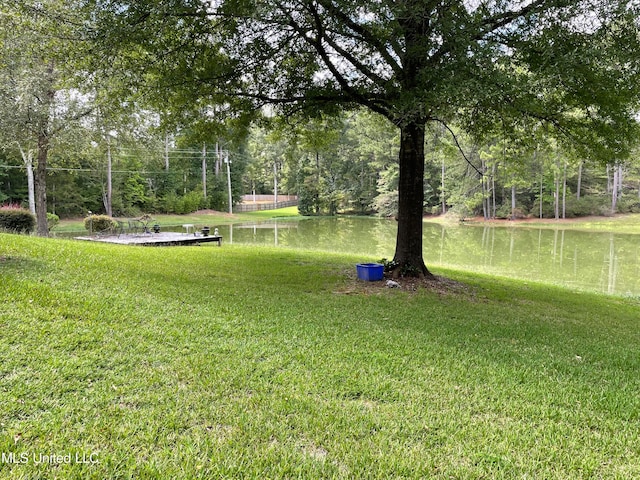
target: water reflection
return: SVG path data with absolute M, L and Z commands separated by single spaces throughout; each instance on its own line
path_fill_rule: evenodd
M 424 223 L 424 254 L 427 265 L 436 265 L 557 284 L 608 293 L 640 295 L 640 260 L 638 250 L 640 235 L 583 232 L 565 229 L 516 228 L 468 225 L 454 226 Z M 275 221 L 218 227 L 225 240 L 231 243 L 253 244 L 360 254 L 367 261 L 393 257 L 396 233 L 396 221 L 382 219 L 349 217 L 345 218 L 315 218 L 296 221 Z

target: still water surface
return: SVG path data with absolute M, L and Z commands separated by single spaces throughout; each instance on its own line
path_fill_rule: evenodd
M 424 223 L 424 256 L 427 266 L 442 266 L 561 285 L 576 289 L 635 296 L 640 295 L 640 235 L 584 232 L 568 229 L 515 228 L 475 225 L 445 225 Z M 395 246 L 396 222 L 384 219 L 347 217 L 343 218 L 313 218 L 295 221 L 277 220 L 253 224 L 240 224 L 218 227 L 226 242 L 244 244 L 267 245 L 360 254 L 363 261 L 377 261 L 383 258 L 392 258 Z

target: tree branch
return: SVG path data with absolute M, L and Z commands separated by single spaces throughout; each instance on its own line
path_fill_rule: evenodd
M 376 49 L 376 50 L 391 68 L 396 75 L 400 75 L 402 71 L 402 67 L 397 61 L 389 52 L 384 43 L 377 36 L 372 33 L 363 25 L 353 20 L 344 12 L 335 6 L 331 0 L 318 0 L 318 3 L 345 25 L 359 36 L 359 38 Z M 396 54 L 400 54 L 401 52 L 396 51 Z
M 483 177 L 484 174 L 469 160 L 462 148 L 458 140 L 456 135 L 446 122 L 438 118 L 434 118 L 433 121 L 440 123 L 443 127 L 447 129 L 451 135 L 455 143 L 457 148 L 463 157 L 466 162 L 477 172 L 480 177 Z

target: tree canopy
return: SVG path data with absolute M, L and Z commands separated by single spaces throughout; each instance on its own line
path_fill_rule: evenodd
M 422 258 L 422 227 L 425 124 L 432 122 L 448 125 L 455 121 L 477 137 L 500 127 L 503 133 L 542 123 L 554 127 L 563 139 L 570 139 L 598 156 L 610 151 L 623 156 L 635 131 L 635 114 L 638 104 L 638 4 L 630 1 L 572 0 L 491 1 L 427 0 L 315 0 L 119 1 L 90 1 L 98 20 L 95 32 L 117 65 L 135 65 L 155 90 L 178 104 L 216 105 L 227 113 L 253 111 L 266 107 L 284 114 L 330 112 L 359 105 L 383 115 L 400 128 L 398 237 L 394 259 L 400 271 L 428 274 Z

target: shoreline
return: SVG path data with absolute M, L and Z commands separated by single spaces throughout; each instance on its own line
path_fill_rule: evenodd
M 528 227 L 537 228 L 569 228 L 577 230 L 598 231 L 608 231 L 622 233 L 636 233 L 640 234 L 640 214 L 617 214 L 609 217 L 595 216 L 580 217 L 560 219 L 546 218 L 524 218 L 512 220 L 508 219 L 492 219 L 486 220 L 482 217 L 477 216 L 466 219 L 462 222 L 453 218 L 445 218 L 445 216 L 424 216 L 423 221 L 431 223 L 446 224 L 460 224 L 480 226 L 490 226 L 524 228 Z

